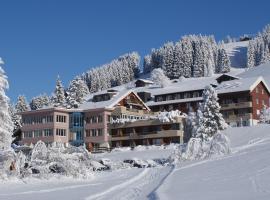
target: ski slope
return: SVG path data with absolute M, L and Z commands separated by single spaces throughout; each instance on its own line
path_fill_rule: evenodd
M 246 68 L 247 60 L 247 47 L 249 43 L 249 41 L 244 41 L 240 42 L 236 42 L 228 43 L 224 44 L 224 47 L 229 57 L 231 62 L 231 66 L 234 68 Z
M 76 199 L 80 200 L 107 199 L 171 199 L 190 199 L 194 200 L 199 199 L 216 200 L 235 199 L 239 200 L 254 199 L 270 200 L 270 133 L 269 131 L 270 125 L 259 125 L 252 127 L 230 128 L 225 131 L 231 140 L 232 152 L 230 155 L 210 160 L 194 161 L 180 163 L 174 166 L 169 166 L 149 168 L 134 168 L 124 169 L 102 172 L 97 172 L 92 179 L 85 180 L 63 179 L 53 179 L 47 180 L 33 179 L 27 179 L 23 181 L 13 180 L 0 183 L 0 200 L 14 200 L 25 199 L 30 200 L 59 199 L 72 200 Z M 100 158 L 109 158 L 114 161 L 134 157 L 143 159 L 148 158 L 156 158 L 169 156 L 175 149 L 174 146 L 166 149 L 160 148 L 140 148 L 134 151 L 127 149 L 106 154 L 96 155 Z

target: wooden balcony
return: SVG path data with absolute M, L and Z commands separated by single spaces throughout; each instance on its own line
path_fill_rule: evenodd
M 220 104 L 221 108 L 221 110 L 228 110 L 235 109 L 248 108 L 252 107 L 252 102 L 241 102 L 237 103 L 223 104 Z
M 242 114 L 232 115 L 227 116 L 223 116 L 226 122 L 227 121 L 238 121 L 242 119 L 243 120 L 252 119 L 252 114 L 250 113 L 246 113 Z
M 183 131 L 179 130 L 164 130 L 155 132 L 141 133 L 132 133 L 128 135 L 127 134 L 120 136 L 122 135 L 114 135 L 110 137 L 111 142 L 112 141 L 127 140 L 147 139 L 148 138 L 158 138 L 171 137 L 180 136 L 178 137 L 183 137 Z

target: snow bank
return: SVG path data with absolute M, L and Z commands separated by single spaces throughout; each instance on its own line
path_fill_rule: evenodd
M 184 151 L 181 156 L 181 159 L 186 160 L 193 160 L 206 159 L 208 158 L 222 156 L 230 153 L 231 151 L 230 146 L 230 142 L 227 136 L 222 133 L 218 132 L 220 133 L 215 134 L 210 141 L 205 141 L 200 138 L 191 138 L 187 145 L 185 150 Z
M 15 163 L 16 155 L 14 151 L 9 150 L 7 151 L 0 151 L 0 179 L 8 179 L 9 176 L 15 175 L 14 169 L 15 165 L 14 165 Z
M 96 164 L 93 159 L 91 159 L 89 152 L 83 147 L 70 147 L 66 148 L 57 146 L 47 148 L 44 142 L 39 141 L 34 147 L 30 155 L 25 156 L 23 153 L 18 153 L 16 160 L 17 173 L 20 178 L 28 177 L 47 178 L 58 176 L 62 176 L 80 178 L 88 178 L 92 177 L 92 173 L 96 168 Z

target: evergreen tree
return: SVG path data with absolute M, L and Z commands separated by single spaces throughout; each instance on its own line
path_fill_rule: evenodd
M 170 80 L 168 78 L 164 73 L 162 69 L 158 68 L 156 69 L 154 69 L 151 74 L 151 79 L 154 83 L 154 84 L 159 86 L 161 87 L 165 87 L 169 85 L 170 84 Z
M 21 117 L 21 116 L 17 114 L 17 111 L 14 105 L 13 104 L 9 104 L 9 114 L 11 117 L 12 123 L 13 121 L 13 126 L 15 130 L 21 127 L 22 126 Z
M 192 76 L 192 72 L 193 58 L 193 51 L 192 44 L 190 38 L 191 37 L 184 36 L 181 41 L 182 47 L 182 54 L 180 60 L 181 58 L 182 63 L 180 65 L 181 68 L 183 68 L 183 76 L 188 78 Z
M 254 41 L 252 41 L 254 40 L 250 41 L 247 49 L 247 67 L 250 68 L 255 66 L 255 54 Z
M 164 45 L 161 50 L 162 54 L 162 67 L 161 67 L 168 78 L 172 79 L 179 78 L 176 75 L 176 74 L 178 70 L 175 66 L 174 63 L 174 44 L 171 42 L 169 42 Z
M 32 99 L 30 103 L 30 106 L 31 110 L 38 110 L 51 105 L 51 103 L 50 99 L 46 94 L 42 94 L 42 95 L 37 96 L 33 98 Z
M 146 55 L 144 58 L 143 69 L 143 73 L 150 73 L 152 70 L 152 60 L 150 55 Z
M 0 150 L 9 150 L 11 145 L 12 139 L 13 124 L 9 112 L 9 107 L 8 102 L 9 104 L 9 98 L 6 96 L 5 91 L 9 87 L 8 85 L 7 76 L 6 76 L 4 71 L 1 66 L 1 65 L 5 64 L 4 63 L 0 57 Z
M 205 66 L 203 55 L 203 50 L 200 45 L 200 41 L 196 39 L 194 42 L 193 46 L 194 50 L 193 59 L 193 64 L 192 73 L 193 77 L 200 77 L 204 76 L 204 72 Z
M 230 60 L 224 48 L 220 48 L 219 50 L 218 48 L 218 64 L 217 69 L 218 69 L 217 73 L 226 73 L 230 72 Z
M 56 107 L 61 107 L 65 105 L 66 100 L 65 95 L 65 91 L 59 76 L 58 75 L 56 82 L 56 86 L 52 99 L 52 104 Z
M 17 112 L 22 112 L 29 111 L 30 109 L 27 101 L 25 97 L 26 96 L 20 95 L 19 95 L 17 99 L 17 104 L 16 102 L 15 108 Z
M 220 106 L 218 102 L 218 99 L 217 94 L 215 90 L 212 86 L 207 86 L 204 91 L 203 94 L 203 101 L 200 105 L 199 109 L 198 110 L 198 115 L 199 119 L 198 128 L 196 132 L 196 137 L 200 137 L 204 140 L 208 140 L 212 137 L 220 130 L 224 130 L 227 126 L 227 125 L 220 112 Z
M 191 107 L 190 109 L 187 116 L 186 121 L 185 131 L 186 139 L 187 140 L 192 137 L 195 137 L 196 136 L 196 132 L 198 124 L 198 120 L 197 113 L 193 111 L 193 110 Z
M 79 77 L 76 77 L 75 79 L 71 81 L 69 87 L 67 91 L 67 108 L 76 108 L 81 104 L 83 103 L 84 99 L 89 93 L 88 87 L 87 86 L 83 80 Z

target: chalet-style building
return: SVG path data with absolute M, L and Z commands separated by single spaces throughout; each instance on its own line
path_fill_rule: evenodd
M 218 94 L 219 100 L 221 107 L 221 112 L 224 118 L 229 125 L 234 126 L 245 126 L 256 125 L 259 120 L 261 110 L 265 106 L 269 107 L 270 94 L 269 91 L 270 91 L 265 81 L 262 77 L 252 77 L 250 78 L 245 78 L 234 80 L 222 82 L 216 89 Z
M 154 144 L 167 144 L 173 142 L 179 143 L 186 142 L 189 138 L 185 135 L 184 128 L 185 121 L 183 117 L 179 117 L 172 122 L 162 122 L 155 118 L 156 114 L 161 111 L 166 111 L 179 110 L 185 113 L 197 110 L 202 99 L 203 90 L 208 85 L 215 87 L 218 95 L 222 113 L 227 123 L 232 126 L 250 126 L 258 123 L 260 112 L 264 105 L 269 106 L 270 91 L 266 83 L 262 77 L 250 77 L 244 78 L 226 74 L 216 77 L 208 77 L 173 80 L 171 84 L 164 88 L 157 87 L 150 81 L 140 79 L 135 82 L 136 87 L 131 90 L 124 86 L 120 86 L 110 89 L 92 94 L 87 97 L 85 102 L 76 109 L 71 109 L 50 107 L 38 110 L 25 112 L 21 113 L 23 125 L 21 129 L 22 133 L 22 144 L 33 144 L 40 140 L 48 144 L 55 142 L 78 146 L 84 144 L 91 151 L 97 148 L 105 148 L 123 146 L 130 146 Z

